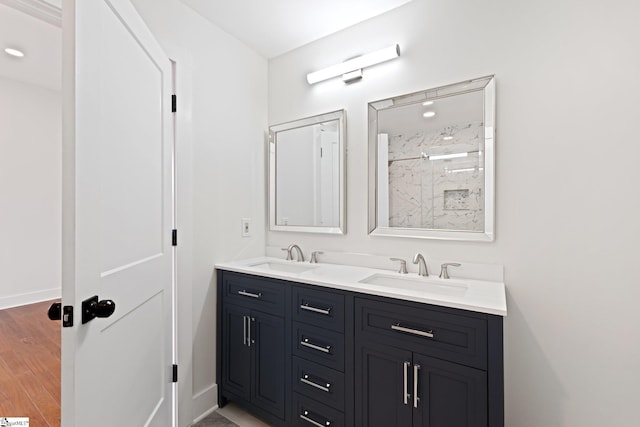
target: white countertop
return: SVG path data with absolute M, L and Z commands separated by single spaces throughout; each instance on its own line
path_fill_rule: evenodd
M 504 282 L 483 280 L 453 278 L 449 279 L 441 279 L 436 276 L 421 277 L 414 273 L 404 274 L 396 273 L 381 269 L 324 263 L 311 264 L 307 262 L 286 261 L 270 257 L 256 258 L 218 263 L 214 266 L 218 269 L 299 282 L 314 285 L 392 298 L 503 316 L 507 315 L 505 288 Z M 374 283 L 362 283 L 368 281 Z M 378 284 L 387 282 L 390 284 Z M 283 271 L 287 269 L 294 271 Z

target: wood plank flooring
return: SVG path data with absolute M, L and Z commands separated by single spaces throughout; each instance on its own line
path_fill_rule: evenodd
M 30 427 L 60 427 L 60 364 L 61 322 L 48 320 L 47 311 L 53 300 L 4 310 L 0 310 L 0 417 L 30 417 Z

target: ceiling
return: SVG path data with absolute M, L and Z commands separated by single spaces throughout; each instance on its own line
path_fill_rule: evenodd
M 61 47 L 61 31 L 59 27 L 0 3 L 0 76 L 20 81 L 24 83 L 39 85 L 49 89 L 59 91 L 61 87 L 62 52 Z M 26 54 L 22 59 L 9 56 L 3 51 L 7 47 L 13 47 L 21 50 Z
M 403 5 L 412 0 L 191 0 L 180 0 L 210 21 L 249 46 L 266 58 L 272 58 L 338 31 Z M 0 76 L 60 91 L 61 87 L 61 31 L 59 25 L 61 0 L 0 0 Z M 13 47 L 25 51 L 25 58 L 15 58 L 4 53 L 5 47 Z
M 204 17 L 258 52 L 266 58 L 272 58 L 373 17 L 384 13 L 407 3 L 412 0 L 180 0 Z

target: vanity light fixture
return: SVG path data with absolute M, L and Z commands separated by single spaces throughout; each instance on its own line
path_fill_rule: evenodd
M 17 49 L 11 48 L 5 48 L 4 50 L 6 54 L 16 57 L 21 58 L 25 56 L 23 52 Z
M 443 155 L 429 155 L 429 160 L 443 160 L 457 158 L 467 157 L 468 153 L 467 152 L 463 152 L 463 153 L 441 154 Z
M 433 111 L 428 111 L 423 114 L 423 117 L 428 118 L 434 117 L 437 114 Z
M 368 54 L 363 55 L 329 67 L 307 74 L 307 80 L 309 84 L 313 84 L 342 75 L 344 83 L 347 83 L 362 78 L 362 69 L 374 65 L 394 59 L 400 56 L 400 49 L 398 43 Z

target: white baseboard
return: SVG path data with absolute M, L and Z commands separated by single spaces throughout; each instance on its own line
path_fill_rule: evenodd
M 193 407 L 194 423 L 198 422 L 213 412 L 218 408 L 217 403 L 217 384 L 213 384 L 200 391 L 193 396 Z
M 61 298 L 61 288 L 55 288 L 23 294 L 0 297 L 0 310 L 8 308 L 26 305 L 49 300 L 57 299 Z

